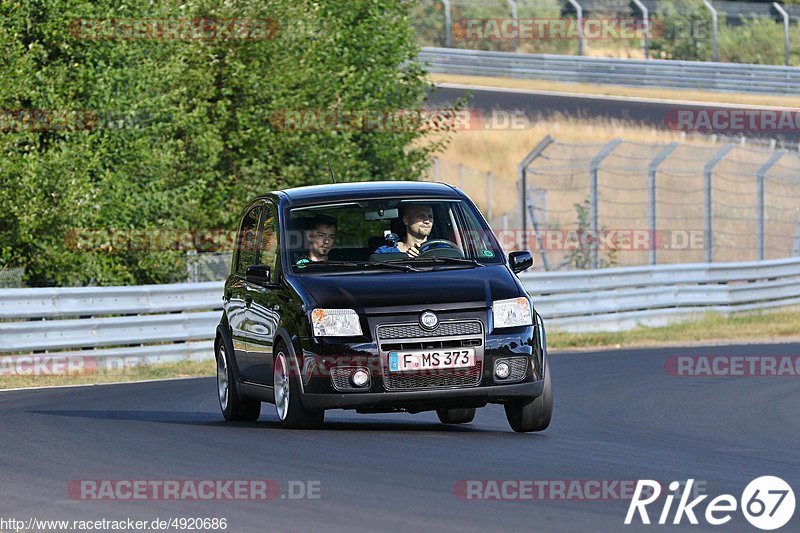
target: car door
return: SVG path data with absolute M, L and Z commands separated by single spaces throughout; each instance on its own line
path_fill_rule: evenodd
M 236 366 L 241 374 L 245 372 L 248 366 L 247 348 L 248 340 L 247 308 L 252 298 L 248 292 L 245 277 L 247 267 L 255 263 L 256 255 L 258 224 L 261 219 L 262 205 L 257 205 L 246 212 L 242 220 L 237 237 L 232 273 L 228 280 L 225 293 L 225 310 L 230 328 Z
M 248 371 L 246 379 L 252 382 L 272 386 L 273 349 L 277 330 L 280 322 L 281 300 L 278 279 L 280 266 L 278 260 L 278 222 L 275 205 L 268 201 L 264 206 L 260 231 L 260 237 L 256 260 L 256 264 L 269 267 L 270 278 L 262 283 L 247 282 L 246 291 L 252 296 L 252 302 L 248 310 Z

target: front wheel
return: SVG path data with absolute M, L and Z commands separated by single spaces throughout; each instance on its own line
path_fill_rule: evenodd
M 255 421 L 260 417 L 261 401 L 240 398 L 236 386 L 230 358 L 225 345 L 225 341 L 221 339 L 217 344 L 216 355 L 218 399 L 224 418 L 229 421 Z
M 545 374 L 544 385 L 542 395 L 534 399 L 521 400 L 509 402 L 505 404 L 505 410 L 508 421 L 512 429 L 516 432 L 533 432 L 545 430 L 549 425 L 551 421 L 553 404 L 552 389 L 549 364 L 547 365 Z
M 461 408 L 459 409 L 437 409 L 437 415 L 441 423 L 446 424 L 460 424 L 472 422 L 476 413 L 476 408 Z
M 303 429 L 321 426 L 324 420 L 324 411 L 309 411 L 302 406 L 300 395 L 299 377 L 296 368 L 290 365 L 290 360 L 283 346 L 279 346 L 274 361 L 274 396 L 277 415 L 283 428 Z

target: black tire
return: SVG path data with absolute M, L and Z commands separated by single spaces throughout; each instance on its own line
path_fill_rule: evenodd
M 273 367 L 274 381 L 274 398 L 277 416 L 284 428 L 291 429 L 307 429 L 320 427 L 324 421 L 324 410 L 318 411 L 307 410 L 303 407 L 300 392 L 299 372 L 292 358 L 283 344 L 279 343 L 276 347 Z
M 462 424 L 472 422 L 476 413 L 476 408 L 457 408 L 455 409 L 437 409 L 437 415 L 441 423 L 446 424 Z
M 259 418 L 261 409 L 261 401 L 247 399 L 240 397 L 236 385 L 235 375 L 226 343 L 223 339 L 219 339 L 216 344 L 217 382 L 218 399 L 224 418 L 229 421 L 254 421 Z
M 505 403 L 505 410 L 508 422 L 512 429 L 516 432 L 535 432 L 545 430 L 550 424 L 552 416 L 553 403 L 552 388 L 549 365 L 547 365 L 545 371 L 544 388 L 541 396 L 531 399 L 509 402 Z

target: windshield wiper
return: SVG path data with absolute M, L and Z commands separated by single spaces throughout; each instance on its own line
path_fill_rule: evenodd
M 405 264 L 409 261 L 414 262 L 445 262 L 457 264 L 467 264 L 482 267 L 487 266 L 474 259 L 450 257 L 434 256 L 428 256 L 426 257 L 422 257 L 403 259 L 394 259 L 380 262 L 384 264 Z
M 319 261 L 317 262 L 310 262 L 299 265 L 293 265 L 298 268 L 303 269 L 310 267 L 329 266 L 344 266 L 360 268 L 369 267 L 383 267 L 388 269 L 406 271 L 421 271 L 419 269 L 407 264 L 387 264 L 384 262 L 366 262 L 344 261 Z

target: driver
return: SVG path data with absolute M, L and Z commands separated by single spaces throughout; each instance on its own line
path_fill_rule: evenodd
M 402 221 L 406 228 L 406 236 L 405 241 L 398 242 L 396 246 L 392 246 L 386 245 L 382 246 L 375 251 L 376 254 L 385 253 L 405 253 L 411 257 L 418 257 L 420 254 L 420 246 L 427 240 L 431 233 L 433 226 L 433 210 L 431 204 L 416 204 L 412 203 L 404 206 L 402 217 Z

